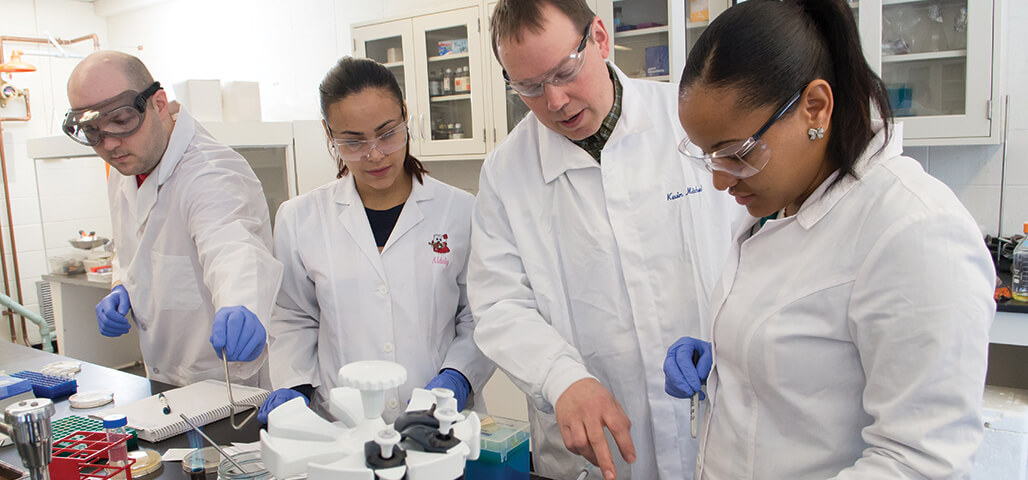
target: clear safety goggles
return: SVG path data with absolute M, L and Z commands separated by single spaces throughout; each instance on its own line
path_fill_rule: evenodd
M 329 128 L 329 149 L 341 160 L 345 162 L 353 162 L 367 160 L 370 156 L 372 149 L 377 149 L 384 157 L 405 147 L 408 140 L 407 122 L 404 121 L 374 139 L 364 140 L 345 138 L 336 138 Z
M 587 26 L 581 41 L 575 50 L 562 60 L 557 66 L 541 76 L 533 79 L 513 81 L 504 68 L 503 73 L 504 81 L 516 92 L 525 97 L 537 97 L 543 94 L 547 83 L 558 86 L 567 84 L 575 80 L 583 68 L 585 61 L 585 51 L 591 32 L 591 23 Z
M 771 158 L 771 149 L 761 138 L 774 123 L 784 116 L 787 111 L 798 101 L 805 87 L 800 90 L 765 122 L 755 134 L 745 140 L 728 145 L 711 153 L 706 153 L 687 138 L 683 139 L 677 149 L 684 155 L 711 172 L 720 171 L 741 179 L 750 177 L 761 171 L 767 164 Z
M 140 127 L 145 116 L 147 102 L 161 87 L 159 82 L 155 82 L 141 93 L 130 90 L 121 93 L 109 99 L 89 107 L 78 109 L 71 109 L 66 115 L 63 125 L 63 132 L 76 142 L 89 146 L 95 146 L 101 143 L 105 137 L 126 137 L 135 133 Z

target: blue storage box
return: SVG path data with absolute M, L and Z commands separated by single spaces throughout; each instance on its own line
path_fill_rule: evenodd
M 77 391 L 77 382 L 73 379 L 68 379 L 46 375 L 37 372 L 29 371 L 23 371 L 12 374 L 11 376 L 28 380 L 32 385 L 33 392 L 36 397 L 40 397 L 54 399 L 70 395 Z
M 478 460 L 467 463 L 464 478 L 468 480 L 529 480 L 529 423 L 501 417 L 484 417 L 481 438 L 481 451 Z
M 438 42 L 438 55 L 442 56 L 450 54 L 459 54 L 468 52 L 468 43 L 466 38 L 462 39 L 457 39 Z
M 25 379 L 4 375 L 0 375 L 0 400 L 1 400 L 16 396 L 29 391 L 32 389 L 31 382 Z
M 646 76 L 660 76 L 669 75 L 669 54 L 667 45 L 660 45 L 656 46 L 646 47 L 645 51 L 646 67 Z

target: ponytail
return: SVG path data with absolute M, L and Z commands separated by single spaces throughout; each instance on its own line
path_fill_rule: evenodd
M 697 83 L 716 88 L 732 88 L 738 92 L 740 107 L 756 108 L 781 104 L 797 91 L 817 78 L 827 81 L 833 93 L 834 106 L 831 118 L 832 131 L 827 148 L 828 161 L 840 171 L 835 183 L 847 175 L 855 175 L 854 166 L 875 135 L 871 117 L 871 103 L 875 105 L 885 122 L 885 137 L 888 142 L 892 113 L 884 83 L 872 70 L 863 56 L 856 22 L 845 0 L 751 0 L 729 9 L 719 16 L 700 37 L 689 55 L 680 85 L 682 91 Z

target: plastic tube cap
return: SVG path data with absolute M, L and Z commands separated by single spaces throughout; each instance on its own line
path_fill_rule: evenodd
M 103 428 L 108 429 L 124 427 L 127 425 L 127 417 L 122 414 L 114 414 L 103 417 Z

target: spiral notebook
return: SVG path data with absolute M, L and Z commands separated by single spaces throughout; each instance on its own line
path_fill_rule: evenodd
M 128 420 L 128 426 L 136 429 L 138 437 L 143 440 L 154 443 L 190 430 L 190 426 L 180 418 L 179 414 L 184 414 L 200 427 L 227 417 L 231 414 L 225 383 L 215 380 L 206 380 L 163 392 L 171 410 L 170 414 L 163 414 L 163 406 L 156 394 L 133 402 L 91 415 L 98 418 L 112 414 L 125 414 Z M 237 404 L 251 404 L 260 405 L 270 393 L 266 389 L 232 384 L 233 398 Z M 237 416 L 243 409 L 237 409 Z

